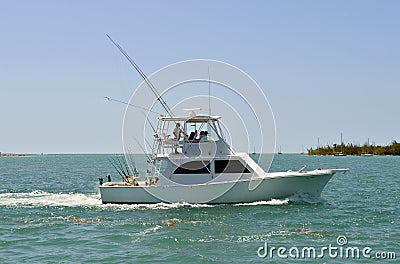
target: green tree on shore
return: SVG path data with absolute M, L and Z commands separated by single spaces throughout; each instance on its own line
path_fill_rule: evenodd
M 369 145 L 366 143 L 362 146 L 350 143 L 346 144 L 342 143 L 343 144 L 333 144 L 333 146 L 328 145 L 323 147 L 321 147 L 314 149 L 312 148 L 308 149 L 308 155 L 334 155 L 340 153 L 347 155 L 361 155 L 366 153 L 376 155 L 400 155 L 400 144 L 394 139 L 391 144 L 386 146 L 379 146 Z

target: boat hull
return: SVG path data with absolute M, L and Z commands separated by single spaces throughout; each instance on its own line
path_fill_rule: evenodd
M 308 197 L 320 197 L 322 191 L 335 172 L 331 170 L 320 170 L 305 173 L 301 172 L 289 173 L 268 173 L 265 177 L 261 177 L 251 180 L 241 180 L 233 182 L 219 182 L 206 184 L 188 185 L 152 186 L 100 186 L 100 191 L 103 204 L 104 203 L 135 204 L 146 203 L 161 203 L 159 202 L 174 203 L 178 202 L 187 203 L 201 203 L 214 204 L 243 203 L 285 198 L 297 195 L 304 195 Z

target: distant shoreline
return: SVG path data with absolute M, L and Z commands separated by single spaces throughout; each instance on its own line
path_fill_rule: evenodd
M 329 146 L 313 149 L 308 149 L 308 152 L 304 153 L 294 152 L 280 153 L 286 155 L 293 155 L 316 156 L 400 156 L 400 154 L 386 154 L 386 152 L 381 153 L 381 151 L 375 152 L 362 152 L 360 155 L 358 150 L 354 155 L 354 151 L 349 152 L 347 151 L 341 151 L 341 147 L 339 150 L 336 148 Z M 0 153 L 0 158 L 16 158 L 29 157 L 52 156 L 57 156 L 80 155 L 124 155 L 124 153 Z M 273 155 L 280 156 L 278 153 L 261 153 L 267 155 Z M 260 153 L 247 153 L 251 156 L 260 155 Z M 133 155 L 144 155 L 146 154 L 140 153 L 133 153 Z
M 9 153 L 1 153 L 0 151 L 0 157 L 23 157 L 27 156 L 27 154 L 23 154 Z
M 332 146 L 328 145 L 324 147 L 319 147 L 315 149 L 312 148 L 308 149 L 308 155 L 337 156 L 345 156 L 349 155 L 354 156 L 400 156 L 400 143 L 396 142 L 394 139 L 390 145 L 383 146 L 377 145 L 379 146 L 365 144 L 361 146 L 361 145 L 352 144 L 350 143 L 346 145 L 344 143 L 340 144 L 333 144 Z

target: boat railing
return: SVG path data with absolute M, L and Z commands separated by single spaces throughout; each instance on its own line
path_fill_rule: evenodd
M 172 139 L 168 137 L 166 138 L 161 139 L 162 147 L 165 148 L 181 148 L 183 145 L 183 141 L 181 140 Z
M 178 140 L 170 138 L 168 136 L 161 139 L 162 147 L 165 148 L 182 148 L 184 144 L 204 144 L 209 142 L 211 140 L 209 139 L 196 139 L 190 140 L 188 139 Z

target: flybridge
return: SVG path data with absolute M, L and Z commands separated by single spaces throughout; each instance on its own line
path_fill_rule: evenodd
M 224 135 L 219 122 L 220 116 L 215 116 L 200 115 L 196 116 L 176 117 L 166 117 L 162 116 L 158 118 L 159 122 L 157 126 L 157 135 L 155 139 L 155 143 L 158 147 L 154 149 L 153 155 L 165 156 L 166 152 L 172 154 L 182 154 L 186 156 L 192 156 L 208 155 L 206 156 L 233 154 L 233 152 L 225 140 Z M 170 131 L 174 131 L 171 135 Z

